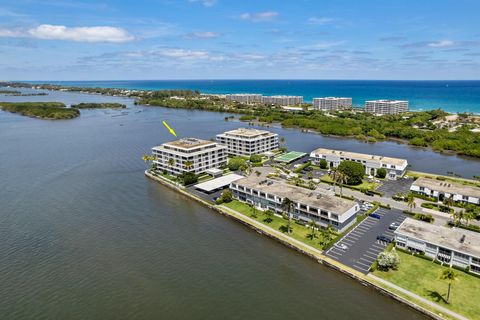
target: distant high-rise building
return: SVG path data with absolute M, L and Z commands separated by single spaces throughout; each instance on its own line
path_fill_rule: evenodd
M 326 111 L 330 111 L 343 110 L 352 108 L 352 98 L 338 97 L 325 97 L 323 98 L 314 98 L 313 101 L 313 107 L 315 110 Z
M 373 100 L 371 101 L 366 101 L 365 108 L 365 112 L 367 112 L 380 115 L 397 114 L 405 112 L 408 112 L 408 101 L 394 100 Z
M 262 99 L 262 103 L 270 105 L 287 106 L 298 105 L 303 103 L 303 96 L 288 96 L 281 95 L 277 96 L 263 96 Z
M 228 100 L 237 102 L 242 103 L 250 104 L 255 103 L 261 103 L 262 101 L 262 95 L 260 94 L 228 94 L 224 97 Z

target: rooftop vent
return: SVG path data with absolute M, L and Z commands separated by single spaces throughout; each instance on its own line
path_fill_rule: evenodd
M 466 236 L 467 235 L 462 235 L 462 237 L 460 239 L 460 243 L 464 243 Z

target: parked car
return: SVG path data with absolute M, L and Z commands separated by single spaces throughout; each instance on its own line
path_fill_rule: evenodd
M 373 213 L 369 215 L 371 217 L 377 219 L 381 219 L 381 216 L 379 214 Z
M 398 223 L 394 222 L 390 224 L 389 227 L 390 230 L 395 230 L 401 225 Z
M 373 196 L 375 195 L 372 191 L 368 190 L 365 192 L 366 195 L 374 197 Z
M 344 244 L 335 243 L 334 246 L 335 246 L 343 250 L 349 249 L 347 248 L 349 247 Z
M 383 241 L 381 242 L 391 243 L 393 239 L 384 235 L 379 235 L 376 237 L 377 241 Z

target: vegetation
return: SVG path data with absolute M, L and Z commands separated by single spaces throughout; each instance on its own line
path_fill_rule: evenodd
M 325 159 L 321 159 L 319 163 L 320 168 L 323 169 L 327 169 L 328 165 L 327 161 Z
M 377 176 L 379 178 L 383 179 L 385 178 L 387 174 L 387 170 L 384 168 L 379 168 L 377 171 L 376 177 Z
M 421 207 L 438 211 L 448 213 L 452 213 L 454 210 L 446 206 L 437 204 L 435 203 L 423 203 L 422 202 Z
M 450 297 L 448 305 L 445 298 L 448 294 L 445 282 L 440 279 L 440 275 L 446 270 L 452 271 L 449 267 L 442 266 L 435 263 L 428 259 L 424 259 L 398 250 L 396 250 L 402 262 L 397 270 L 389 270 L 387 271 L 377 270 L 373 273 L 379 277 L 389 281 L 403 288 L 413 292 L 424 298 L 443 306 L 453 311 L 461 314 L 471 319 L 480 319 L 480 305 L 474 298 L 480 290 L 480 279 L 465 272 L 459 271 L 457 274 L 454 286 L 455 294 Z
M 185 186 L 193 184 L 198 182 L 198 176 L 192 172 L 185 172 L 179 175 L 178 176 L 178 177 L 183 184 Z
M 445 269 L 447 270 L 443 270 L 442 275 L 441 273 L 440 279 L 445 280 L 448 282 L 448 290 L 447 294 L 446 303 L 449 303 L 452 282 L 456 280 L 457 279 L 457 275 L 455 271 L 451 269 Z
M 72 108 L 83 109 L 106 109 L 110 108 L 113 109 L 126 108 L 126 104 L 114 103 L 81 103 L 77 104 L 71 105 Z
M 390 269 L 397 270 L 398 267 L 400 263 L 400 259 L 398 254 L 396 252 L 392 251 L 388 252 L 389 251 L 383 251 L 378 255 L 377 262 L 377 268 L 384 271 L 388 271 Z
M 234 158 L 230 158 L 228 162 L 228 168 L 232 171 L 236 171 L 241 169 L 245 167 L 246 165 L 246 161 L 244 158 L 240 157 L 232 157 Z
M 0 90 L 0 94 L 9 95 L 20 95 L 21 93 L 20 91 L 12 90 Z
M 290 200 L 291 199 L 285 197 L 282 202 L 281 206 L 284 211 L 287 215 L 288 219 L 287 230 L 288 234 L 292 232 L 291 226 L 292 218 L 292 212 L 294 209 L 294 202 Z
M 362 181 L 365 171 L 364 166 L 360 163 L 354 161 L 346 160 L 340 163 L 337 169 L 339 172 L 343 174 L 346 178 L 346 184 L 351 185 L 358 185 L 362 183 Z
M 36 118 L 53 120 L 62 119 L 71 119 L 79 116 L 80 114 L 79 110 L 74 108 L 66 108 L 65 104 L 58 102 L 0 102 L 0 108 L 5 111 L 16 113 L 26 116 Z
M 250 156 L 249 160 L 253 163 L 261 163 L 262 161 L 262 157 L 260 155 L 254 154 Z

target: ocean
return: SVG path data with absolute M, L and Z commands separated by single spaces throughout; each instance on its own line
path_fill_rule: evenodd
M 198 90 L 204 93 L 220 94 L 231 93 L 258 93 L 266 95 L 299 95 L 304 96 L 305 101 L 310 102 L 314 97 L 336 96 L 353 97 L 353 106 L 362 107 L 366 100 L 381 99 L 394 99 L 409 100 L 410 110 L 427 110 L 440 108 L 446 111 L 454 113 L 467 112 L 480 114 L 480 80 L 470 81 L 455 81 L 451 80 L 433 81 L 396 81 L 374 80 L 126 80 L 122 81 L 39 81 L 35 83 L 47 83 L 71 86 L 100 87 L 153 90 L 164 89 L 187 89 Z

